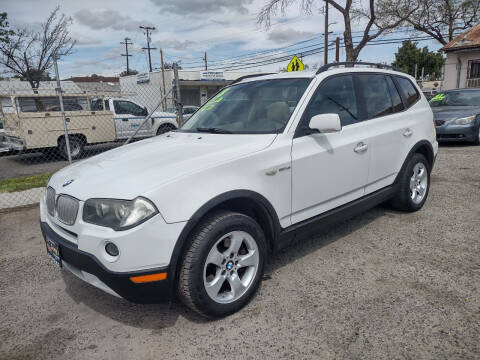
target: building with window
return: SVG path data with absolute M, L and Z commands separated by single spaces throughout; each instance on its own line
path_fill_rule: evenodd
M 465 88 L 480 87 L 480 23 L 459 35 L 441 49 L 446 55 L 446 60 L 445 64 L 443 89 L 447 90 L 459 88 Z

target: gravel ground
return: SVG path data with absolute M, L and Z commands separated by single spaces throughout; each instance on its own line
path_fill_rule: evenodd
M 433 176 L 429 198 L 423 210 L 414 214 L 399 213 L 380 206 L 340 225 L 314 239 L 290 247 L 274 256 L 258 294 L 245 309 L 223 320 L 206 321 L 176 302 L 170 305 L 137 305 L 110 296 L 56 268 L 47 257 L 38 224 L 38 207 L 0 215 L 0 334 L 0 359 L 146 359 L 150 358 L 243 359 L 331 359 L 335 358 L 398 359 L 480 359 L 480 146 L 441 146 Z

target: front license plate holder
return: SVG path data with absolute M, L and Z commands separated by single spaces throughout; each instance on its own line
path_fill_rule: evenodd
M 62 263 L 61 258 L 59 245 L 54 241 L 50 239 L 47 237 L 45 237 L 46 248 L 49 255 L 53 260 L 57 266 L 62 267 Z

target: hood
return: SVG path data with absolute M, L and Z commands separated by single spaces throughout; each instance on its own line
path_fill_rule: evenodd
M 474 106 L 442 106 L 440 107 L 436 107 L 432 108 L 435 120 L 442 120 L 446 121 L 460 118 L 478 114 L 480 113 L 480 107 Z
M 58 193 L 65 193 L 82 200 L 94 197 L 99 198 L 111 198 L 132 199 L 173 180 L 248 154 L 259 151 L 269 146 L 275 138 L 277 134 L 248 135 L 226 134 L 207 134 L 172 132 L 168 134 L 144 140 L 114 149 L 71 165 L 55 173 L 49 181 L 49 185 L 54 187 Z

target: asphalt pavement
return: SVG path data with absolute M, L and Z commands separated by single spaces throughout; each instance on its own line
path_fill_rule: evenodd
M 214 321 L 204 320 L 178 302 L 167 305 L 137 305 L 111 296 L 58 269 L 47 256 L 38 223 L 38 207 L 0 214 L 0 359 L 313 359 L 480 359 L 480 147 L 456 145 L 441 146 L 427 203 L 421 211 L 409 214 L 393 211 L 387 206 L 379 206 L 305 242 L 295 244 L 273 256 L 258 294 L 245 309 L 225 319 Z

